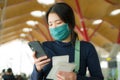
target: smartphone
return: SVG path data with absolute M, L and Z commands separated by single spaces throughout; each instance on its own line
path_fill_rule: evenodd
M 38 58 L 42 56 L 45 56 L 46 54 L 40 42 L 38 41 L 32 41 L 28 43 L 28 44 L 32 50 L 33 51 L 37 52 L 36 53 L 36 57 Z

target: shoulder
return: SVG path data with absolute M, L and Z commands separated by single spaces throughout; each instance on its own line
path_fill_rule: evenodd
M 90 54 L 91 53 L 96 53 L 96 50 L 94 45 L 93 44 L 93 43 L 85 41 L 80 41 L 80 44 L 81 52 L 89 54 L 88 53 Z
M 80 41 L 81 48 L 82 47 L 89 47 L 90 48 L 95 46 L 90 42 L 86 41 L 85 41 Z
M 87 42 L 87 41 L 80 41 L 80 43 L 81 45 L 80 46 L 81 46 L 81 52 L 83 52 L 84 53 L 84 55 L 89 55 L 89 56 L 91 55 L 91 56 L 96 55 L 97 53 L 96 49 L 95 49 L 95 46 L 93 45 L 93 43 L 90 42 Z M 85 53 L 87 53 L 85 54 Z

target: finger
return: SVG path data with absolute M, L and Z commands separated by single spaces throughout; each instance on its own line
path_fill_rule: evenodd
M 41 66 L 41 68 L 42 68 L 48 64 L 49 63 L 44 63 L 46 64 L 38 64 L 40 65 L 36 64 L 36 66 Z
M 57 74 L 57 80 L 65 80 L 64 76 L 63 76 L 59 74 Z
M 43 60 L 49 58 L 46 56 L 42 56 L 37 59 L 39 60 Z
M 36 66 L 38 71 L 39 71 L 46 65 L 47 65 L 50 60 L 51 59 L 49 59 L 39 62 L 34 63 Z
M 73 72 L 69 72 L 59 71 L 58 74 L 63 76 L 65 80 L 76 80 L 76 74 Z
M 34 60 L 37 59 L 36 54 L 36 52 L 33 52 L 33 56 L 32 54 Z
M 57 77 L 60 79 L 65 80 L 65 76 L 66 76 L 64 71 L 60 71 L 57 73 Z
M 63 71 L 59 71 L 58 74 L 60 75 L 64 75 L 66 73 Z
M 37 60 L 36 65 L 44 65 L 50 62 L 50 59 L 46 59 L 46 60 L 39 61 L 39 63 Z
M 49 60 L 51 59 L 45 59 L 47 60 L 43 60 L 39 62 L 41 65 L 45 64 L 51 61 Z
M 34 62 L 40 62 L 48 58 L 46 57 L 48 56 L 42 56 L 38 58 L 33 59 L 36 61 Z
M 40 64 L 42 63 L 40 61 L 39 63 L 35 63 L 35 65 L 42 68 L 43 67 L 49 63 Z

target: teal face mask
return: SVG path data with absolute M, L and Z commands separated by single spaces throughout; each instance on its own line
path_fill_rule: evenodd
M 57 40 L 61 41 L 66 39 L 70 34 L 71 32 L 69 28 L 68 24 L 65 23 L 65 24 L 58 26 L 57 26 L 54 28 L 49 28 L 50 33 L 52 37 L 56 40 Z

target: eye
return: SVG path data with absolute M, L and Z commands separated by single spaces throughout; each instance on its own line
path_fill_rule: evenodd
M 60 21 L 56 21 L 56 24 L 60 25 L 61 24 L 64 22 Z

